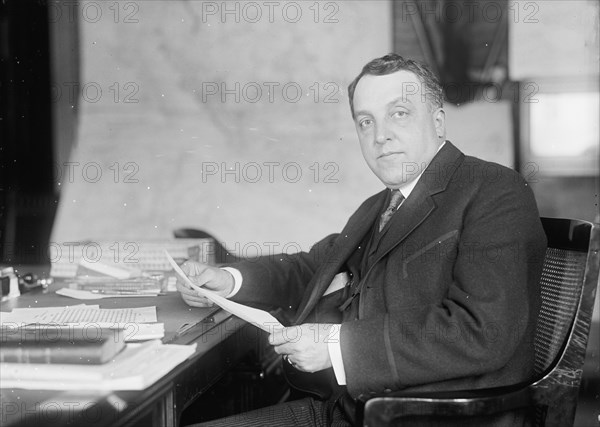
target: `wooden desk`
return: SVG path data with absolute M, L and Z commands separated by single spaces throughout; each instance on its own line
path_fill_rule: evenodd
M 197 343 L 196 352 L 187 360 L 146 390 L 139 391 L 89 392 L 67 392 L 40 390 L 0 389 L 1 426 L 40 426 L 44 425 L 63 426 L 83 425 L 102 426 L 177 426 L 182 412 L 186 406 L 216 383 L 245 356 L 253 351 L 260 355 L 267 337 L 263 332 L 222 310 L 213 308 L 193 308 L 186 305 L 177 292 L 158 297 L 120 298 L 80 301 L 54 294 L 61 284 L 56 284 L 44 291 L 35 291 L 2 303 L 0 309 L 5 312 L 18 307 L 40 307 L 72 305 L 82 303 L 99 304 L 101 308 L 116 308 L 139 307 L 156 305 L 158 321 L 165 324 L 164 343 L 185 344 Z

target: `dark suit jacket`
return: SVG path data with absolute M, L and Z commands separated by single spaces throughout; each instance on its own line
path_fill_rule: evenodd
M 520 382 L 530 377 L 533 364 L 533 332 L 540 301 L 539 280 L 546 242 L 532 191 L 522 177 L 511 169 L 465 155 L 448 141 L 426 169 L 413 191 L 392 218 L 387 231 L 375 249 L 374 261 L 363 275 L 358 319 L 342 323 L 341 346 L 349 393 L 354 397 L 361 394 L 395 390 L 452 390 L 491 387 Z M 351 217 L 341 233 L 331 235 L 314 245 L 310 251 L 288 256 L 270 256 L 231 265 L 240 270 L 244 279 L 243 285 L 235 300 L 268 308 L 279 307 L 296 313 L 296 324 L 302 323 L 311 312 L 330 283 L 379 218 L 388 189 L 366 200 Z

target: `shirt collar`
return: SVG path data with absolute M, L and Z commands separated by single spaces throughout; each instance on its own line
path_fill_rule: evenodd
M 405 183 L 399 186 L 398 190 L 401 192 L 405 199 L 409 197 L 410 194 L 413 190 L 417 184 L 421 177 L 424 171 L 423 169 L 416 178 L 411 181 L 407 183 Z M 436 154 L 440 151 L 443 146 L 445 145 L 446 141 L 444 141 L 438 148 Z

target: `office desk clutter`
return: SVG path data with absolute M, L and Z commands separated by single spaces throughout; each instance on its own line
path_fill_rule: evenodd
M 71 327 L 67 325 L 52 325 L 46 325 L 3 327 L 0 331 L 0 363 L 56 363 L 79 364 L 105 364 L 125 348 L 124 330 L 120 328 L 82 327 Z
M 73 306 L 16 308 L 9 312 L 2 312 L 0 324 L 0 376 L 3 388 L 18 388 L 36 390 L 140 390 L 149 386 L 189 357 L 195 352 L 195 345 L 163 344 L 160 339 L 164 336 L 164 323 L 157 323 L 156 306 L 113 309 L 104 309 L 96 305 L 77 304 Z
M 0 321 L 0 325 L 3 331 L 8 329 L 7 333 L 16 328 L 22 328 L 26 331 L 31 328 L 42 327 L 50 328 L 63 326 L 73 328 L 102 328 L 125 329 L 124 337 L 125 341 L 139 341 L 149 339 L 162 338 L 164 332 L 163 323 L 157 323 L 156 306 L 129 308 L 103 309 L 96 305 L 77 304 L 72 306 L 16 308 L 9 312 L 3 312 Z M 54 336 L 40 336 L 49 340 Z
M 47 288 L 54 280 L 46 275 L 36 275 L 38 274 L 28 273 L 21 275 L 18 274 L 13 267 L 9 266 L 7 267 L 0 267 L 0 281 L 1 297 L 0 301 L 3 301 L 20 296 L 22 294 L 38 288 Z
M 116 297 L 151 297 L 162 295 L 168 291 L 175 291 L 175 277 L 166 273 L 172 269 L 164 253 L 165 249 L 169 250 L 178 261 L 190 259 L 214 264 L 214 239 L 203 238 L 201 239 L 191 238 L 189 239 L 173 239 L 157 241 L 94 241 L 78 242 L 70 247 L 68 254 L 62 254 L 57 247 L 51 257 L 51 277 L 61 279 L 65 286 L 56 293 L 81 300 L 89 300 Z
M 196 344 L 187 345 L 164 344 L 159 340 L 151 340 L 143 343 L 127 344 L 124 349 L 108 361 L 102 364 L 52 363 L 0 363 L 0 374 L 3 389 L 17 388 L 32 390 L 143 390 L 151 385 L 189 357 L 195 353 Z
M 0 374 L 3 388 L 16 388 L 36 390 L 139 390 L 147 388 L 193 354 L 197 344 L 187 345 L 165 344 L 160 340 L 165 336 L 164 323 L 158 322 L 156 305 L 149 299 L 149 305 L 140 307 L 138 302 L 132 307 L 122 302 L 118 308 L 102 308 L 98 305 L 82 304 L 43 307 L 39 306 L 17 307 L 0 314 Z M 73 262 L 54 269 L 56 282 L 45 293 L 61 295 L 79 299 L 150 297 L 158 298 L 168 292 L 169 273 L 154 254 L 154 245 L 147 245 L 142 255 L 143 263 L 136 263 L 136 269 L 120 263 L 71 258 Z M 204 249 L 204 242 L 192 245 L 188 242 L 171 249 L 181 258 L 210 259 L 209 251 Z
M 91 275 L 98 274 L 110 276 L 120 279 L 128 279 L 141 276 L 145 272 L 164 272 L 172 269 L 163 251 L 168 250 L 176 260 L 181 261 L 190 259 L 214 265 L 215 259 L 214 240 L 209 238 L 178 238 L 180 239 L 153 240 L 108 241 L 104 240 L 75 242 L 67 248 L 58 246 L 50 248 L 51 276 L 55 278 L 73 278 L 86 271 Z
M 246 386 L 266 388 L 263 375 L 275 375 L 278 358 L 266 354 L 266 336 L 239 318 L 217 307 L 189 308 L 178 292 L 168 290 L 168 280 L 176 274 L 170 265 L 162 270 L 151 264 L 148 269 L 139 267 L 140 275 L 120 276 L 120 272 L 114 269 L 124 266 L 109 263 L 109 270 L 98 261 L 90 268 L 73 256 L 71 267 L 76 266 L 68 277 L 54 276 L 51 284 L 3 301 L 0 306 L 0 328 L 15 336 L 37 330 L 38 336 L 44 340 L 57 336 L 53 328 L 87 327 L 91 333 L 102 327 L 120 328 L 125 346 L 102 363 L 73 363 L 54 359 L 41 362 L 29 360 L 0 362 L 0 392 L 5 405 L 10 411 L 3 414 L 7 425 L 96 425 L 100 427 L 128 425 L 151 425 L 151 419 L 162 420 L 156 425 L 177 425 L 185 409 L 198 395 L 213 387 L 238 366 L 249 367 L 260 376 L 259 384 L 248 378 L 234 393 L 245 393 Z M 95 301 L 78 300 L 66 297 L 61 293 L 66 290 L 104 297 Z M 161 291 L 155 296 L 126 294 L 135 290 L 156 292 L 156 283 L 151 280 L 159 280 Z M 183 250 L 172 252 L 179 265 L 189 254 L 187 245 Z M 279 399 L 273 395 L 257 391 L 251 393 L 257 399 Z M 54 413 L 47 413 L 47 402 L 63 402 Z M 18 273 L 39 272 L 34 266 L 18 266 Z M 197 249 L 198 259 L 214 259 L 209 250 L 202 256 Z M 160 250 L 168 264 L 162 248 L 171 250 L 170 244 L 164 244 Z M 76 401 L 72 416 L 61 409 L 71 409 Z M 277 397 L 284 394 L 277 381 Z M 47 341 L 39 347 L 53 347 Z
M 171 278 L 162 275 L 151 277 L 139 277 L 131 279 L 117 279 L 112 277 L 100 276 L 78 276 L 72 279 L 68 279 L 64 281 L 65 286 L 55 292 L 61 295 L 77 299 L 87 300 L 118 297 L 156 297 L 160 295 L 165 295 L 168 288 L 168 283 Z
M 4 301 L 19 296 L 20 292 L 18 285 L 18 278 L 14 271 L 13 267 L 8 267 L 0 269 L 0 286 L 1 294 L 0 292 L 1 299 L 0 301 Z

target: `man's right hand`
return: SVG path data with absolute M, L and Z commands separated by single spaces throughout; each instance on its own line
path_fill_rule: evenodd
M 182 271 L 187 275 L 192 282 L 198 286 L 203 287 L 216 293 L 224 297 L 228 296 L 233 290 L 235 285 L 233 276 L 228 271 L 215 267 L 193 261 L 187 261 L 181 265 Z M 209 307 L 213 305 L 211 301 L 204 297 L 178 277 L 177 280 L 177 288 L 185 302 L 190 306 L 201 307 Z

